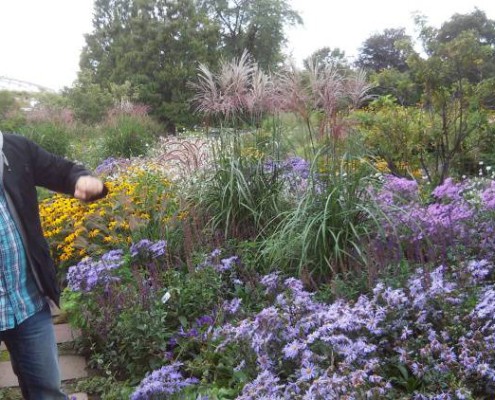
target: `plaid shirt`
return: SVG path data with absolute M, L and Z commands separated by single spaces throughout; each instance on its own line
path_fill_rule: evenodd
M 45 299 L 40 293 L 37 287 L 31 272 L 28 267 L 25 251 L 20 234 L 8 209 L 3 186 L 4 185 L 0 184 L 0 331 L 11 329 L 42 309 L 45 304 Z

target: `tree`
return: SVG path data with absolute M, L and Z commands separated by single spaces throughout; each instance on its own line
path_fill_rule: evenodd
M 191 121 L 191 114 L 188 100 L 191 95 L 186 83 L 195 77 L 198 63 L 214 64 L 218 61 L 219 29 L 196 4 L 196 0 L 95 0 L 95 15 L 93 20 L 94 32 L 86 36 L 86 44 L 81 57 L 81 70 L 89 72 L 92 84 L 99 84 L 104 90 L 110 89 L 112 84 L 122 85 L 129 81 L 136 92 L 138 101 L 152 107 L 152 114 L 168 124 L 170 130 L 174 130 L 176 124 L 183 124 Z
M 454 14 L 449 21 L 445 22 L 438 31 L 436 39 L 441 43 L 447 43 L 455 39 L 462 33 L 466 31 L 473 31 L 478 38 L 481 44 L 495 45 L 495 21 L 488 19 L 485 13 L 477 8 L 470 14 Z
M 440 29 L 435 29 L 427 25 L 427 19 L 423 16 L 417 16 L 416 23 L 420 30 L 420 36 L 422 40 L 424 49 L 429 56 L 448 59 L 464 57 L 462 71 L 456 71 L 456 73 L 462 72 L 471 83 L 478 83 L 484 79 L 495 77 L 495 21 L 488 19 L 485 13 L 476 9 L 472 14 L 454 14 L 451 19 L 443 24 Z
M 349 61 L 346 56 L 344 51 L 339 48 L 332 49 L 329 47 L 324 47 L 313 52 L 307 59 L 306 58 L 303 62 L 306 69 L 309 69 L 312 64 L 320 65 L 323 67 L 331 65 L 341 71 L 345 71 L 350 69 Z
M 396 29 L 385 29 L 382 33 L 373 35 L 364 42 L 357 59 L 355 65 L 360 68 L 377 72 L 387 69 L 394 68 L 401 72 L 408 70 L 407 59 L 410 55 L 414 53 L 413 44 L 411 37 L 405 34 L 405 28 L 400 28 Z
M 17 102 L 13 92 L 5 90 L 0 90 L 0 118 L 6 118 L 9 112 L 15 111 L 17 107 L 18 108 Z
M 74 86 L 65 90 L 63 94 L 71 107 L 77 120 L 89 124 L 94 124 L 103 120 L 114 101 L 110 92 L 106 89 L 96 83 L 92 83 L 89 71 L 85 70 L 80 73 L 78 80 Z
M 426 25 L 425 20 L 420 18 L 416 21 L 421 29 L 421 37 L 428 56 L 424 58 L 416 54 L 410 57 L 408 61 L 415 81 L 422 85 L 423 91 L 422 101 L 424 109 L 430 121 L 429 128 L 423 135 L 428 145 L 428 153 L 423 153 L 424 168 L 432 181 L 441 182 L 449 176 L 454 166 L 461 158 L 465 159 L 474 148 L 467 143 L 475 143 L 474 137 L 481 138 L 488 132 L 487 113 L 486 108 L 491 98 L 485 94 L 488 87 L 485 73 L 493 67 L 493 47 L 481 40 L 476 30 L 470 29 L 458 32 L 454 35 L 447 35 Z M 443 27 L 450 26 L 444 23 Z
M 216 22 L 220 29 L 222 50 L 225 59 L 240 58 L 245 50 L 256 60 L 262 69 L 267 70 L 276 68 L 283 59 L 282 48 L 286 41 L 284 31 L 286 25 L 302 24 L 302 20 L 298 13 L 291 8 L 288 1 L 284 0 L 202 0 L 202 6 Z

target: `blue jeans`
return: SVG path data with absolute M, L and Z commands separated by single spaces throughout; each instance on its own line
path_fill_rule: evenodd
M 0 342 L 4 341 L 9 352 L 13 370 L 17 376 L 24 399 L 33 400 L 66 400 L 66 396 L 61 390 L 61 381 L 58 360 L 58 353 L 49 304 L 41 311 L 37 313 L 12 329 L 0 332 Z

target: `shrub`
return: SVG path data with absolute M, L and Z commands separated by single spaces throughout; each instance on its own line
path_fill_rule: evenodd
M 160 367 L 176 357 L 186 360 L 194 359 L 199 349 L 194 346 L 194 339 L 202 336 L 201 329 L 208 329 L 215 321 L 215 311 L 220 306 L 222 297 L 230 292 L 230 282 L 224 282 L 219 272 L 233 268 L 234 258 L 220 260 L 218 266 L 212 266 L 210 262 L 203 263 L 192 273 L 186 274 L 178 267 L 170 264 L 171 257 L 166 255 L 166 242 L 144 239 L 123 250 L 113 250 L 98 258 L 88 258 L 69 268 L 68 277 L 68 286 L 63 295 L 63 303 L 72 322 L 84 330 L 87 349 L 91 349 L 91 365 L 120 379 L 128 379 L 134 383 L 143 378 L 146 372 Z
M 337 399 L 347 396 L 382 399 L 412 398 L 419 399 L 450 397 L 455 399 L 478 398 L 491 395 L 495 373 L 493 366 L 495 354 L 493 346 L 494 335 L 492 278 L 494 271 L 493 264 L 485 260 L 461 265 L 454 272 L 442 266 L 430 272 L 419 268 L 403 288 L 390 288 L 378 283 L 371 296 L 362 296 L 355 302 L 338 301 L 331 304 L 319 303 L 313 299 L 313 294 L 304 290 L 301 282 L 292 278 L 283 279 L 277 274 L 266 275 L 261 281 L 266 290 L 267 297 L 275 300 L 270 305 L 254 315 L 225 325 L 216 331 L 215 336 L 223 340 L 216 351 L 235 349 L 245 344 L 243 354 L 237 353 L 238 368 L 251 378 L 237 399 L 249 399 L 270 396 L 274 398 L 304 398 L 309 394 L 316 399 Z
M 461 257 L 470 256 L 491 258 L 493 254 L 493 233 L 494 228 L 493 216 L 495 192 L 492 181 L 485 179 L 474 179 L 457 182 L 450 178 L 431 192 L 431 196 L 424 202 L 419 186 L 415 181 L 391 176 L 385 176 L 383 184 L 373 195 L 381 212 L 376 217 L 381 227 L 374 242 L 373 252 L 377 258 L 382 257 L 385 262 L 396 262 L 407 258 L 410 262 L 433 263 L 455 261 L 457 256 Z
M 17 131 L 46 150 L 52 153 L 63 157 L 67 157 L 70 151 L 70 145 L 72 137 L 72 130 L 67 126 L 51 122 L 42 122 L 40 123 L 24 125 Z
M 106 121 L 102 128 L 104 133 L 103 150 L 103 158 L 111 157 L 120 157 L 129 158 L 132 156 L 141 156 L 147 153 L 151 145 L 155 142 L 157 137 L 161 131 L 161 126 L 146 114 L 147 107 L 141 106 L 133 106 L 129 108 L 115 108 L 110 111 Z

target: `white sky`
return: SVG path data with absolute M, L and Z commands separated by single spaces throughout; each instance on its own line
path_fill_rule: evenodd
M 35 83 L 57 90 L 71 85 L 78 75 L 80 51 L 85 44 L 83 34 L 92 32 L 93 0 L 0 0 L 0 75 Z M 355 56 L 360 46 L 370 35 L 381 32 L 385 29 L 405 27 L 408 34 L 415 37 L 412 13 L 418 11 L 427 16 L 431 25 L 438 27 L 455 13 L 470 13 L 477 7 L 486 12 L 489 19 L 495 19 L 495 0 L 408 0 L 346 0 L 342 1 L 320 0 L 289 0 L 295 10 L 299 12 L 304 20 L 304 26 L 288 32 L 288 51 L 298 63 L 316 50 L 326 46 L 333 48 L 338 47 L 345 51 L 347 56 Z

